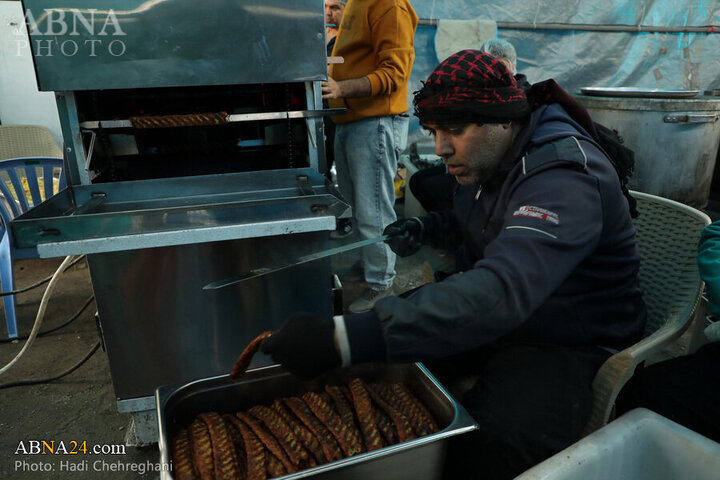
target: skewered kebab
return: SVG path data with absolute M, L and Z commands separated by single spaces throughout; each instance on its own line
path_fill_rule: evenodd
M 230 435 L 223 420 L 219 414 L 215 412 L 206 412 L 198 415 L 198 418 L 202 420 L 206 425 L 211 440 L 213 464 L 214 476 L 215 480 L 236 480 L 239 476 L 237 454 Z
M 322 423 L 313 413 L 304 401 L 297 397 L 290 397 L 283 400 L 285 404 L 297 417 L 318 439 L 328 461 L 338 460 L 343 458 L 342 452 L 337 442 L 333 436 Z
M 353 402 L 364 438 L 367 451 L 371 451 L 382 448 L 383 444 L 371 403 L 370 395 L 363 381 L 357 378 L 350 381 L 350 388 L 353 399 Z
M 266 456 L 264 446 L 247 425 L 234 415 L 227 414 L 222 417 L 228 424 L 236 428 L 242 443 L 245 456 L 244 467 L 245 479 L 250 480 L 266 480 Z
M 272 453 L 282 464 L 286 470 L 291 471 L 295 470 L 291 462 L 288 458 L 277 439 L 261 425 L 259 421 L 251 416 L 242 412 L 237 412 L 236 416 L 251 428 L 251 429 L 270 453 Z
M 265 406 L 256 406 L 249 409 L 248 412 L 263 423 L 269 432 L 274 435 L 280 445 L 284 450 L 293 467 L 297 470 L 315 466 L 316 462 L 310 455 L 296 436 L 290 426 L 274 411 L 270 408 Z
M 274 332 L 270 331 L 265 331 L 252 340 L 239 356 L 229 375 L 234 379 L 239 379 L 244 375 L 251 362 L 253 357 L 260 347 L 263 340 L 271 336 Z
M 214 465 L 211 440 L 206 423 L 197 417 L 190 426 L 188 431 L 192 450 L 193 465 L 202 480 L 212 480 L 215 478 L 214 473 Z
M 280 400 L 275 400 L 271 407 L 292 429 L 294 433 L 308 451 L 311 452 L 315 459 L 317 464 L 326 463 L 328 460 L 317 438 L 308 428 L 295 418 L 291 414 Z
M 186 429 L 181 429 L 172 442 L 172 457 L 174 461 L 174 472 L 176 480 L 196 480 L 199 478 L 193 465 L 192 458 L 192 448 L 190 444 L 190 438 Z

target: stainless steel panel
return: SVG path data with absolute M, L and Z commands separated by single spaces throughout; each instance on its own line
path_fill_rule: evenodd
M 258 404 L 268 404 L 275 398 L 293 395 L 304 391 L 321 389 L 322 385 L 343 383 L 354 377 L 360 377 L 368 381 L 403 380 L 429 409 L 437 420 L 442 430 L 434 434 L 280 477 L 285 480 L 311 477 L 326 480 L 408 479 L 419 480 L 435 480 L 440 478 L 448 438 L 474 430 L 478 425 L 421 364 L 386 365 L 365 364 L 333 371 L 311 382 L 302 382 L 276 365 L 248 372 L 245 378 L 239 382 L 229 379 L 227 375 L 198 381 L 179 387 L 165 387 L 157 389 L 156 398 L 159 424 L 161 464 L 168 465 L 170 460 L 169 442 L 179 428 L 183 428 L 200 412 L 211 410 L 223 413 L 243 410 Z M 162 480 L 172 480 L 172 472 L 163 472 Z
M 110 183 L 69 187 L 45 202 L 13 220 L 11 229 L 18 247 L 37 247 L 41 256 L 55 256 L 83 253 L 94 253 L 283 234 L 334 229 L 336 217 L 347 216 L 349 207 L 337 198 L 335 191 L 317 171 L 307 168 L 165 179 Z
M 88 263 L 116 395 L 120 401 L 152 395 L 158 386 L 179 383 L 229 372 L 241 350 L 260 332 L 278 328 L 293 312 L 304 311 L 326 316 L 332 315 L 332 278 L 329 260 L 325 259 L 215 291 L 203 291 L 201 287 L 213 280 L 255 267 L 268 260 L 280 261 L 286 256 L 327 247 L 329 240 L 326 232 L 299 234 L 88 255 Z M 253 365 L 268 365 L 270 360 L 259 354 Z
M 216 0 L 209 2 L 185 0 L 105 0 L 99 4 L 96 0 L 24 0 L 30 38 L 40 89 L 57 91 L 128 88 L 294 82 L 326 79 L 327 74 L 323 6 L 319 0 Z
M 155 402 L 154 396 L 149 396 L 147 397 L 142 397 L 125 400 L 120 400 L 117 402 L 118 412 L 123 413 L 127 413 L 148 411 L 152 411 L 154 417 L 155 409 L 154 410 Z
M 51 258 L 72 255 L 102 253 L 197 243 L 297 233 L 322 230 L 333 230 L 336 225 L 336 218 L 332 216 L 327 216 L 315 219 L 292 219 L 269 222 L 265 220 L 247 224 L 205 228 L 181 229 L 172 231 L 101 237 L 74 241 L 68 240 L 38 244 L 37 249 L 39 258 Z

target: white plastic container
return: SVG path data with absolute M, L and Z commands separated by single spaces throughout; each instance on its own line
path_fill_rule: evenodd
M 644 479 L 661 480 L 720 480 L 720 444 L 646 409 L 639 408 L 631 411 L 621 417 L 517 477 L 515 480 L 638 480 Z

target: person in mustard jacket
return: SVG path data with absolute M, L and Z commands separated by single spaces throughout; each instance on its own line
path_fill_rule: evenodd
M 385 226 L 396 221 L 394 180 L 399 155 L 406 145 L 408 129 L 408 83 L 414 58 L 414 37 L 418 18 L 408 0 L 349 0 L 344 11 L 333 54 L 344 58 L 344 63 L 331 65 L 328 80 L 322 84 L 323 99 L 328 99 L 330 108 L 346 108 L 347 113 L 332 117 L 336 126 L 334 151 L 339 190 L 353 210 L 353 226 L 360 238 L 373 238 L 381 235 Z M 348 307 L 351 312 L 357 313 L 369 310 L 378 299 L 391 295 L 395 272 L 395 255 L 385 243 L 377 243 L 365 248 L 363 252 L 364 277 L 369 288 Z

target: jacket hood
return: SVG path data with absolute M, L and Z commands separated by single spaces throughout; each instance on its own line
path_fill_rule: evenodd
M 533 117 L 537 116 L 537 120 L 534 131 L 529 142 L 528 147 L 541 145 L 565 137 L 572 136 L 594 142 L 592 136 L 576 121 L 569 115 L 561 105 L 557 104 L 552 104 L 540 108 L 534 112 L 530 119 L 532 124 Z

